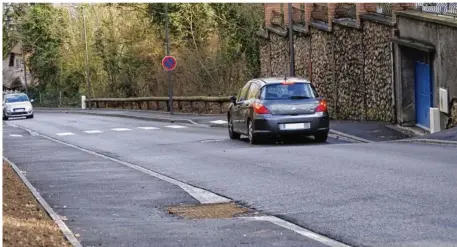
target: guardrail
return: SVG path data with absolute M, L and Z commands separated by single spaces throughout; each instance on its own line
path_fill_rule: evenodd
M 145 110 L 161 110 L 161 105 L 166 105 L 166 111 L 170 111 L 169 98 L 167 97 L 149 97 L 127 98 L 99 98 L 87 99 L 83 96 L 83 101 L 87 104 L 94 108 L 127 108 Z M 190 103 L 191 112 L 196 109 L 194 103 L 203 103 L 205 108 L 210 109 L 209 104 L 218 104 L 220 113 L 224 113 L 223 104 L 230 102 L 229 96 L 214 97 L 208 96 L 177 96 L 173 97 L 173 105 L 174 109 L 183 110 L 183 102 Z

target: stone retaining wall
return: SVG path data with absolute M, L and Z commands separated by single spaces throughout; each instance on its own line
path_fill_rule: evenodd
M 452 100 L 450 106 L 449 119 L 446 127 L 449 128 L 457 127 L 457 98 L 456 98 Z
M 392 90 L 391 48 L 390 43 L 393 28 L 387 25 L 363 20 L 361 28 L 349 27 L 338 24 L 333 24 L 333 31 L 326 31 L 311 27 L 309 33 L 304 35 L 294 35 L 296 75 L 312 80 L 319 93 L 328 100 L 330 113 L 334 119 L 368 120 L 383 121 L 394 121 Z M 288 39 L 270 31 L 269 42 L 263 42 L 261 49 L 262 76 L 282 76 L 289 71 Z M 269 70 L 266 63 L 271 63 Z M 269 50 L 270 57 L 263 57 L 268 55 Z

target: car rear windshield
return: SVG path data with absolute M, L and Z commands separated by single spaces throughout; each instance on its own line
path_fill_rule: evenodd
M 279 83 L 277 84 L 269 84 L 263 87 L 260 98 L 266 100 L 273 100 L 296 99 L 303 99 L 314 98 L 318 97 L 317 93 L 312 86 L 308 83 L 301 83 L 285 84 Z
M 6 103 L 25 102 L 30 100 L 29 99 L 27 96 L 28 95 L 7 95 L 6 98 Z

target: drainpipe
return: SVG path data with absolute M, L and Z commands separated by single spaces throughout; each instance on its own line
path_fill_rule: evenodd
M 289 33 L 289 46 L 290 68 L 290 76 L 295 76 L 295 70 L 294 51 L 293 30 L 292 8 L 292 3 L 288 3 L 288 15 Z
M 398 112 L 396 106 L 397 105 L 396 102 L 397 101 L 396 94 L 395 72 L 394 55 L 394 43 L 392 42 L 390 42 L 391 52 L 391 69 L 392 91 L 392 96 L 393 100 L 392 102 L 392 106 L 394 110 L 394 117 L 393 122 L 396 123 L 397 123 L 397 117 Z

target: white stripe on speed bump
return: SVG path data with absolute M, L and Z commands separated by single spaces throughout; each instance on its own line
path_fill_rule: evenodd
M 102 131 L 98 130 L 88 130 L 83 132 L 86 132 L 84 133 L 91 134 L 102 133 Z
M 180 128 L 187 128 L 187 126 L 175 125 L 168 125 L 170 126 L 166 126 L 164 127 L 171 128 L 177 128 L 175 129 Z
M 124 128 L 114 128 L 110 130 L 117 131 L 129 131 L 132 129 Z
M 156 130 L 160 128 L 155 127 L 138 127 L 139 129 L 150 130 Z
M 11 134 L 8 136 L 15 137 L 22 137 L 22 135 L 18 134 Z
M 74 134 L 70 132 L 64 132 L 62 133 L 58 133 L 55 135 L 62 136 L 73 136 Z

